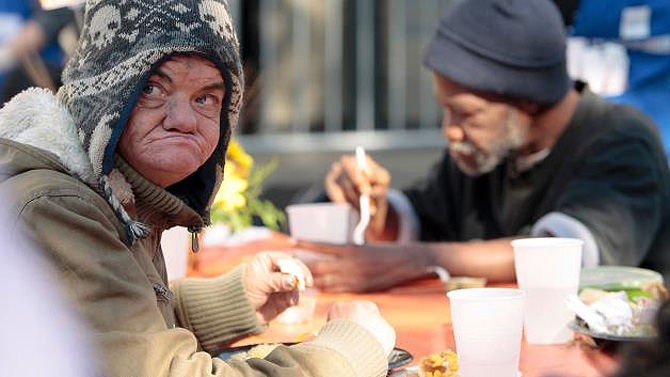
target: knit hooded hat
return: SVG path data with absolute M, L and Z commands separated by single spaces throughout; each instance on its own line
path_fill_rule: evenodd
M 148 231 L 143 224 L 133 221 L 119 202 L 108 181 L 108 175 L 113 169 L 117 145 L 138 97 L 154 69 L 174 54 L 188 53 L 201 55 L 216 64 L 222 72 L 226 86 L 226 97 L 223 102 L 221 116 L 221 134 L 218 146 L 211 157 L 193 175 L 166 189 L 184 201 L 208 222 L 210 205 L 221 182 L 226 148 L 233 128 L 237 123 L 243 89 L 243 77 L 239 54 L 239 45 L 225 0 L 87 0 L 83 26 L 78 46 L 63 73 L 63 85 L 58 94 L 59 98 L 68 108 L 75 121 L 80 141 L 91 163 L 92 177 L 90 184 L 98 188 L 110 204 L 119 218 L 126 226 L 128 236 L 131 241 L 144 237 Z

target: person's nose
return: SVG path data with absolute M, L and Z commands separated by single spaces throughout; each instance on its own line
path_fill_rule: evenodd
M 453 121 L 452 117 L 445 115 L 442 126 L 443 130 L 443 134 L 445 138 L 448 142 L 461 142 L 465 140 L 465 134 L 463 130 L 460 125 L 454 122 Z
M 449 141 L 454 142 L 461 142 L 465 140 L 465 135 L 462 128 L 457 125 L 450 125 L 446 127 L 445 132 L 445 136 Z
M 176 98 L 169 102 L 168 112 L 164 122 L 165 129 L 170 130 L 174 130 L 186 133 L 189 133 L 195 131 L 197 127 L 197 117 L 194 109 L 191 105 L 189 98 Z

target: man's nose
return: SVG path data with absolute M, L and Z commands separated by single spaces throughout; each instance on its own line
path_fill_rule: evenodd
M 175 130 L 187 133 L 195 131 L 197 124 L 197 117 L 194 109 L 191 105 L 190 100 L 186 98 L 176 98 L 169 102 L 167 115 L 164 122 L 165 129 L 170 130 Z
M 444 137 L 450 142 L 461 142 L 465 141 L 465 134 L 463 130 L 460 126 L 449 121 L 445 121 L 443 125 L 443 129 Z

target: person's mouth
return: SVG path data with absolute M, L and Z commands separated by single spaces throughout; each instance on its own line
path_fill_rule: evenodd
M 467 153 L 455 152 L 453 157 L 463 165 L 473 170 L 476 170 L 478 165 L 475 158 L 472 154 Z

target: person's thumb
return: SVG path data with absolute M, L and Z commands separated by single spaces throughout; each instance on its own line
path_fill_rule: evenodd
M 298 278 L 292 274 L 283 273 L 277 272 L 269 275 L 268 281 L 268 285 L 272 292 L 287 292 L 292 291 L 298 288 Z

